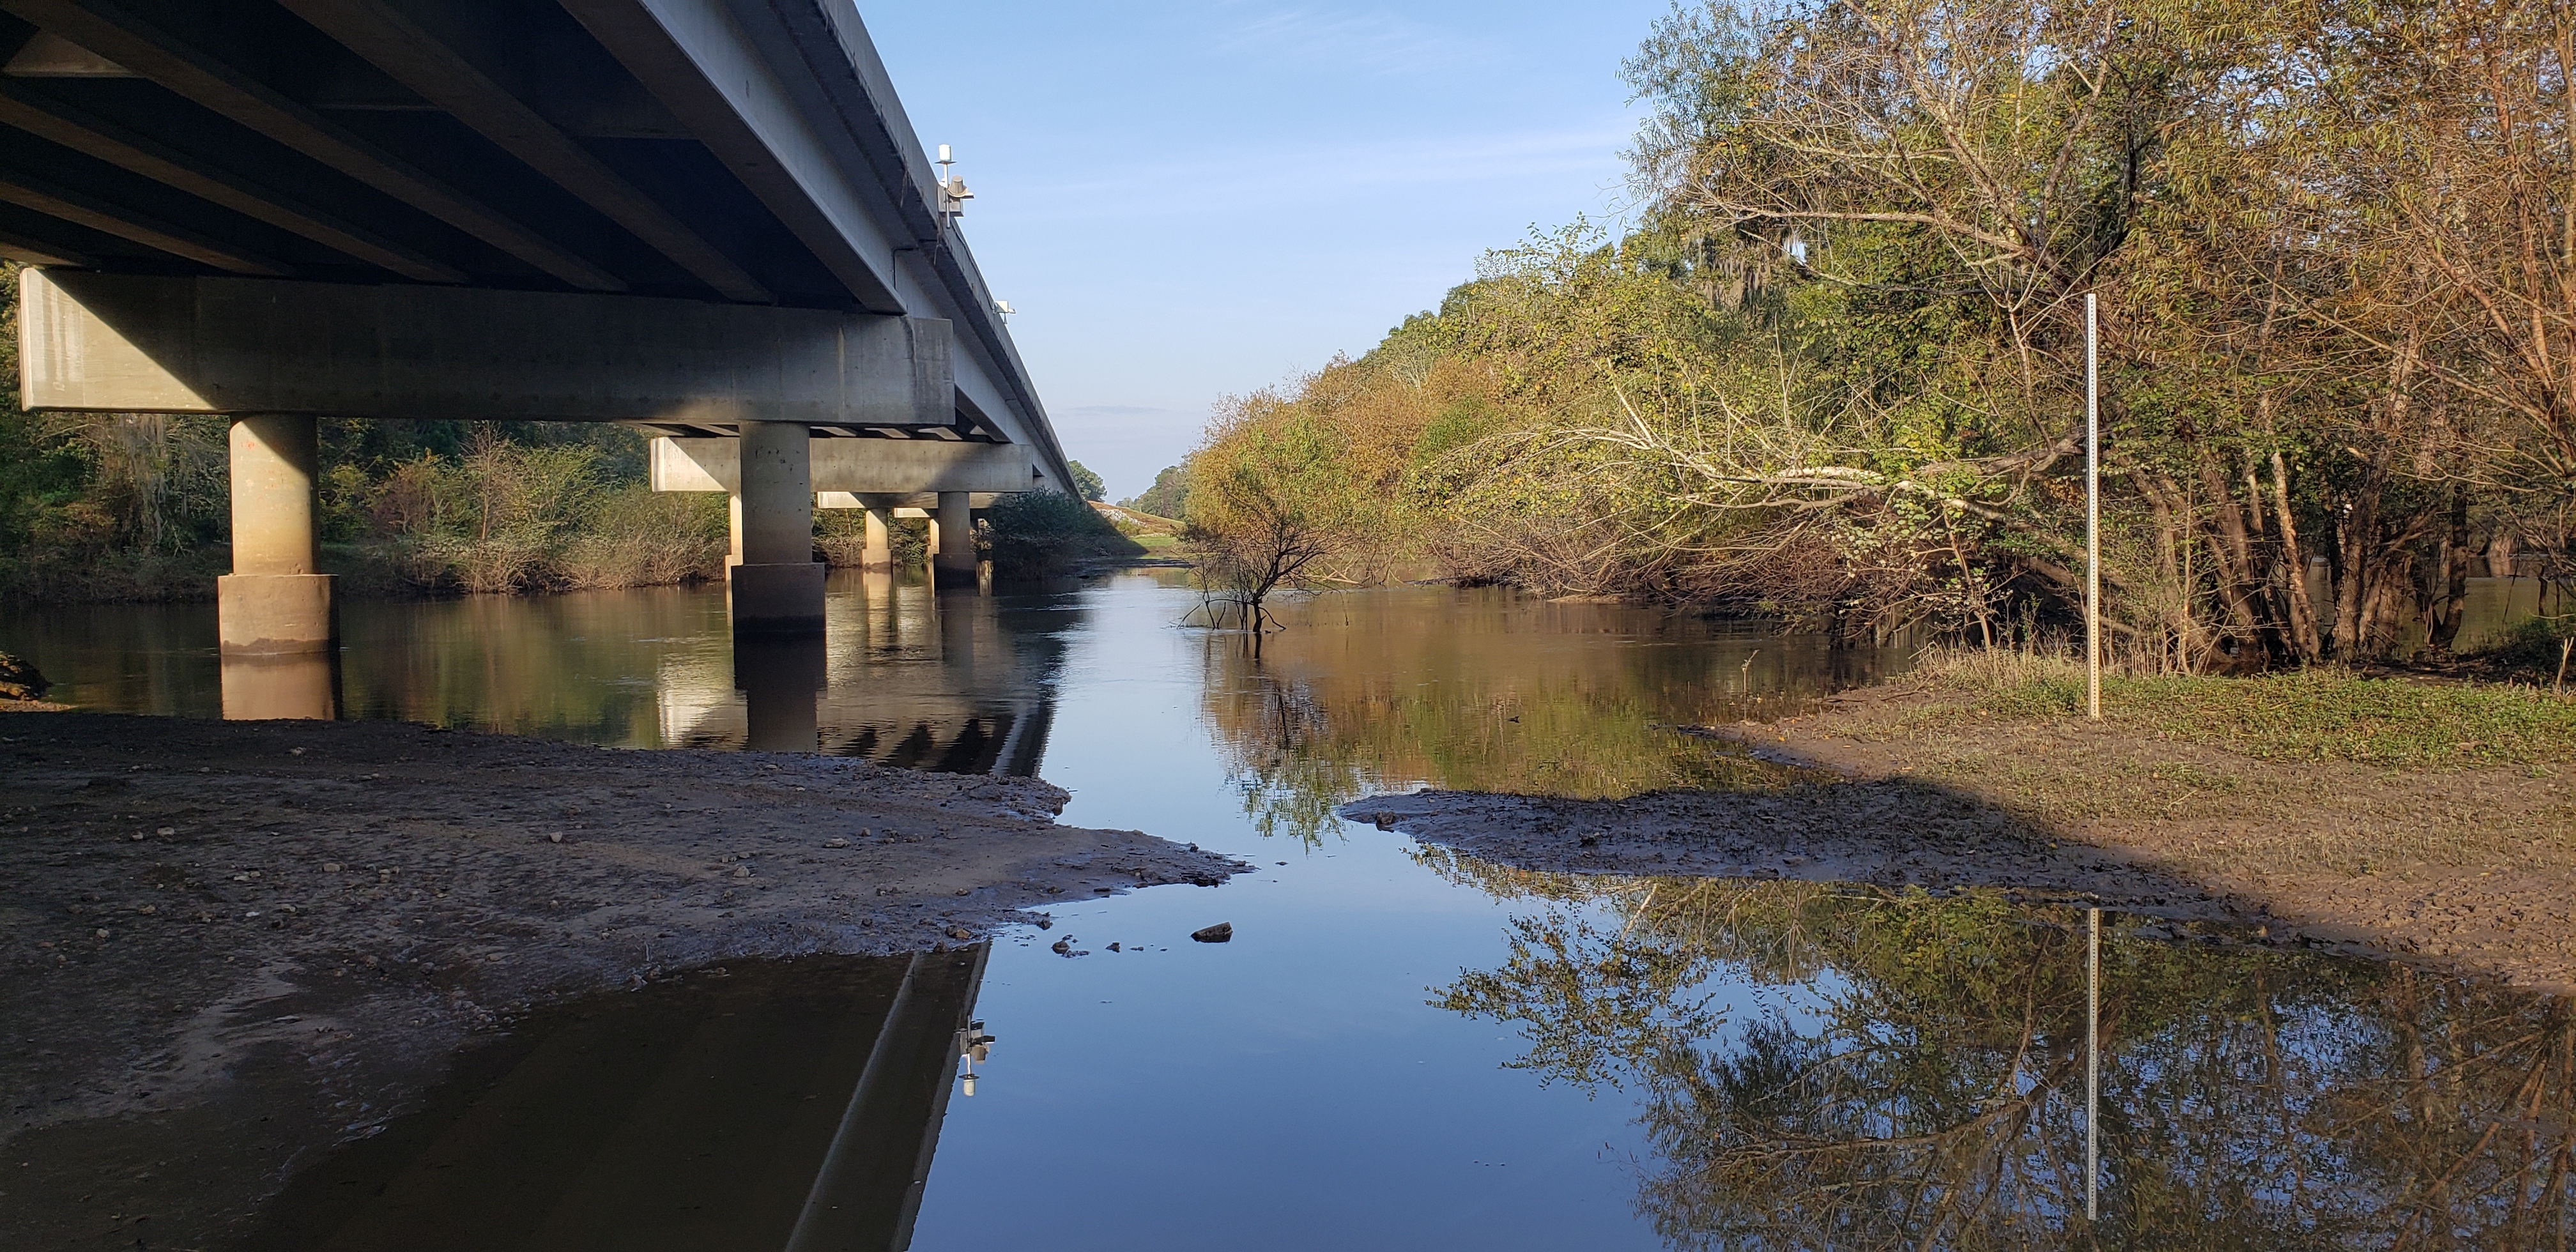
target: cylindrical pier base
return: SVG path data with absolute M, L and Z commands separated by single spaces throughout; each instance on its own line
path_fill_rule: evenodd
M 337 641 L 331 576 L 315 574 L 232 574 L 217 578 L 219 644 L 223 656 L 258 656 L 329 652 Z
M 317 572 L 316 490 L 317 424 L 311 416 L 255 415 L 234 419 L 229 434 L 232 574 L 218 578 L 218 626 L 221 653 L 230 656 L 288 655 L 331 651 L 336 637 L 331 577 Z
M 965 492 L 939 492 L 937 496 L 936 518 L 933 530 L 934 546 L 931 563 L 935 586 L 942 588 L 974 588 L 978 586 L 977 561 L 970 496 Z

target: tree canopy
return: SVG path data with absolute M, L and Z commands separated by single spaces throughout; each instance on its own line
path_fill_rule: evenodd
M 1580 221 L 1485 256 L 1474 278 L 1372 348 L 1226 411 L 1191 466 L 1224 462 L 1255 427 L 1305 431 L 1331 453 L 1348 510 L 1371 518 L 1307 564 L 1308 577 L 1367 580 L 1401 556 L 1539 589 L 1718 601 L 1867 636 L 1922 625 L 1991 640 L 2064 626 L 2081 579 L 2084 300 L 2099 301 L 2105 432 L 2105 583 L 2116 646 L 2142 669 L 2241 669 L 2455 641 L 2471 573 L 2570 575 L 2570 507 L 2576 507 L 2576 102 L 2568 93 L 2576 10 L 2551 0 L 2389 3 L 2091 0 L 2051 7 L 1993 0 L 1805 0 L 1681 8 L 1656 25 L 1623 73 L 1651 112 L 1628 155 L 1644 214 L 1617 238 Z

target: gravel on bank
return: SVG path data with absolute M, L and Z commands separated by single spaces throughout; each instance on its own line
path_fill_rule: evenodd
M 0 713 L 0 983 L 0 1089 L 10 1100 L 0 1131 L 0 1245 L 23 1246 L 41 1217 L 98 1225 L 102 1246 L 134 1246 L 136 1212 L 163 1214 L 160 1229 L 216 1229 L 272 1191 L 299 1157 L 369 1132 L 427 1085 L 458 1047 L 527 1006 L 732 959 L 915 951 L 980 942 L 1005 923 L 1039 921 L 1043 905 L 1161 884 L 1219 885 L 1246 864 L 1137 832 L 1055 825 L 1068 794 L 1039 780 L 921 773 L 831 757 L 682 750 L 627 751 L 380 722 L 223 722 L 50 711 Z M 41 1199 L 77 1196 L 79 1212 L 37 1211 Z

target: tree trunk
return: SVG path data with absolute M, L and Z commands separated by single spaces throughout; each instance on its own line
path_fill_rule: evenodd
M 2461 631 L 2468 588 L 2468 571 L 2472 554 L 2469 544 L 2468 500 L 2465 487 L 2454 483 L 2449 512 L 2449 528 L 2442 554 L 2441 573 L 2443 577 L 2442 598 L 2434 613 L 2428 636 L 2429 647 L 2440 652 L 2449 652 Z
M 2215 582 L 2225 617 L 2227 637 L 2236 640 L 2240 649 L 2235 668 L 2243 668 L 2254 659 L 2259 630 L 2254 594 L 2258 584 L 2253 574 L 2253 553 L 2244 505 L 2234 495 L 2224 470 L 2205 443 L 2195 445 L 2195 454 L 2204 490 L 2210 498 L 2218 542 L 2212 545 L 2217 567 Z M 2260 497 L 2251 497 L 2259 519 Z
M 2165 599 L 2157 610 L 2165 638 L 2159 642 L 2156 672 L 2189 672 L 2196 667 L 2195 631 L 2190 612 L 2192 592 L 2182 549 L 2190 543 L 2188 505 L 2179 485 L 2160 473 L 2142 471 L 2135 479 L 2149 506 L 2154 525 L 2157 593 Z
M 2380 548 L 2380 504 L 2386 477 L 2386 452 L 2382 449 L 2365 468 L 2360 486 L 2345 498 L 2334 528 L 2334 551 L 2332 559 L 2335 616 L 2329 650 L 2337 660 L 2352 661 L 2364 657 L 2370 648 L 2367 633 L 2376 604 L 2377 579 L 2382 563 Z
M 2276 449 L 2270 456 L 2273 479 L 2273 500 L 2280 535 L 2276 549 L 2275 570 L 2287 608 L 2285 632 L 2292 650 L 2304 664 L 2316 661 L 2323 650 L 2308 584 L 2308 555 L 2301 546 L 2289 500 L 2285 459 Z

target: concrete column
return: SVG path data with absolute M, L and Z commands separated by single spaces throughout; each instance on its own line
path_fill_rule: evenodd
M 969 492 L 939 492 L 937 496 L 937 506 L 933 534 L 933 575 L 936 586 L 974 588 L 977 584 L 977 561 Z
M 742 564 L 744 559 L 742 498 L 738 493 L 728 494 L 729 544 L 728 568 Z
M 730 568 L 732 620 L 737 630 L 758 633 L 809 633 L 822 631 L 825 568 L 812 559 L 813 507 L 807 427 L 801 423 L 742 422 L 739 490 L 736 495 L 741 563 Z
M 744 693 L 748 751 L 814 752 L 818 748 L 818 700 L 826 685 L 825 644 L 820 634 L 754 633 L 738 636 L 734 646 L 735 686 Z
M 330 576 L 317 573 L 316 498 L 317 426 L 312 416 L 260 415 L 235 418 L 229 439 L 233 573 L 218 579 L 219 641 L 224 655 L 249 656 L 328 652 L 335 637 Z
M 873 505 L 865 508 L 865 538 L 861 566 L 865 571 L 884 571 L 892 568 L 889 531 L 890 516 L 888 510 Z

